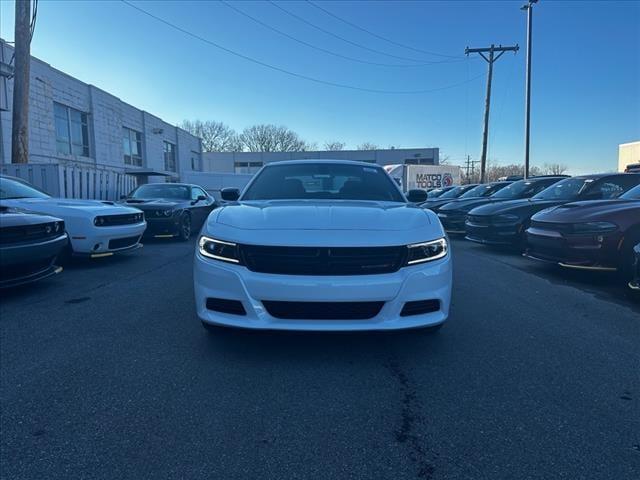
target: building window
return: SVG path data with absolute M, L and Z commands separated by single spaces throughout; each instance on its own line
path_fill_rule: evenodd
M 165 170 L 168 171 L 176 172 L 176 164 L 175 149 L 175 145 L 165 141 L 163 146 L 164 154 L 164 158 Z
M 87 114 L 75 109 L 54 102 L 54 109 L 56 132 L 56 138 L 57 150 L 58 154 L 85 156 L 86 157 L 90 156 Z
M 200 156 L 199 152 L 191 151 L 191 170 L 194 171 L 201 171 Z
M 138 166 L 142 166 L 142 137 L 141 133 L 132 129 L 123 126 L 123 139 L 124 163 L 128 165 Z
M 263 162 L 234 162 L 234 170 L 236 174 L 254 174 L 263 166 Z

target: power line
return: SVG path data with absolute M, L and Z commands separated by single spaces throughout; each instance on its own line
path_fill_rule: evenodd
M 203 37 L 168 21 L 137 6 L 126 0 L 121 0 L 121 2 L 138 11 L 182 33 L 237 57 L 262 66 L 288 75 L 317 83 L 336 87 L 373 93 L 394 94 L 421 94 L 433 92 L 457 87 L 466 83 L 481 78 L 482 74 L 461 82 L 431 89 L 417 90 L 387 90 L 362 87 L 319 79 L 285 69 L 262 61 L 238 52 Z
M 423 64 L 393 64 L 374 62 L 369 61 L 345 55 L 317 46 L 293 36 L 260 20 L 236 7 L 225 0 L 220 0 L 224 5 L 231 9 L 268 29 L 277 33 L 296 42 L 311 48 L 339 58 L 359 63 L 377 66 L 388 67 L 412 68 L 450 62 L 431 62 Z
M 424 60 L 400 56 L 391 54 L 375 49 L 366 46 L 348 39 L 323 28 L 288 10 L 271 0 L 266 0 L 271 4 L 282 11 L 294 18 L 326 34 L 357 47 L 377 54 L 401 60 L 408 61 L 424 65 L 431 64 L 429 63 L 425 63 Z M 450 60 L 446 60 L 439 63 L 448 63 L 453 62 Z
M 374 37 L 400 47 L 415 51 L 416 52 L 442 57 L 459 59 L 461 56 L 450 55 L 429 51 L 410 46 L 382 36 L 349 21 L 333 13 L 310 0 L 306 0 L 309 4 L 322 11 L 328 15 L 356 29 L 364 32 Z

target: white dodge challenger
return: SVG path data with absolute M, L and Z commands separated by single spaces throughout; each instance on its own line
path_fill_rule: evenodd
M 0 201 L 1 205 L 54 216 L 63 219 L 70 243 L 71 253 L 75 255 L 94 257 L 110 256 L 117 253 L 141 248 L 140 239 L 146 227 L 144 215 L 140 210 L 105 201 L 69 199 L 54 198 L 19 179 L 0 175 Z
M 422 327 L 434 332 L 447 320 L 452 288 L 452 266 L 448 240 L 436 215 L 409 203 L 396 184 L 380 166 L 360 162 L 304 160 L 268 164 L 257 174 L 241 195 L 237 189 L 224 189 L 221 196 L 230 203 L 212 212 L 203 226 L 196 249 L 194 265 L 194 285 L 197 313 L 206 329 L 212 332 L 217 325 L 257 329 L 335 331 L 403 329 Z

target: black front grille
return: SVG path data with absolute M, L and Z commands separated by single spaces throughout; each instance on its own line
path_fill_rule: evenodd
M 375 317 L 380 311 L 384 304 L 384 301 L 354 302 L 297 302 L 275 301 L 262 301 L 263 305 L 271 316 L 282 319 L 311 320 L 363 320 Z
M 542 230 L 552 231 L 562 233 L 571 233 L 572 231 L 571 224 L 567 224 L 550 222 L 544 222 L 532 220 L 530 226 Z
M 50 222 L 36 225 L 28 225 L 5 227 L 0 228 L 0 244 L 24 243 L 34 241 L 52 239 L 61 235 L 64 231 L 64 222 Z M 56 230 L 56 224 L 58 228 Z
M 489 225 L 490 221 L 490 217 L 489 216 L 485 216 L 467 215 L 466 220 L 470 223 L 472 223 L 478 225 Z
M 139 236 L 135 236 L 133 237 L 129 237 L 111 240 L 109 241 L 108 248 L 112 250 L 124 248 L 132 246 L 138 243 Z
M 142 212 L 138 213 L 122 214 L 113 215 L 109 215 L 96 217 L 95 224 L 97 226 L 112 226 L 133 224 L 140 223 L 144 218 Z
M 206 308 L 209 310 L 230 314 L 239 315 L 247 315 L 243 305 L 240 301 L 236 300 L 232 300 L 216 298 L 207 298 L 206 303 Z
M 408 316 L 417 315 L 435 312 L 440 309 L 440 301 L 436 299 L 429 299 L 431 300 L 426 300 L 406 302 L 399 316 Z
M 249 270 L 262 273 L 297 275 L 361 275 L 391 273 L 399 270 L 406 260 L 407 250 L 405 246 L 379 247 L 293 247 L 241 245 L 240 252 L 243 262 Z

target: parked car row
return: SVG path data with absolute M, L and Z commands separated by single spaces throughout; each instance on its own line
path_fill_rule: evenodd
M 457 197 L 447 199 L 444 193 L 420 205 L 436 212 L 446 231 L 451 235 L 464 235 L 466 239 L 481 244 L 517 247 L 528 258 L 556 264 L 566 268 L 620 272 L 631 278 L 634 268 L 637 276 L 638 260 L 634 258 L 640 248 L 635 248 L 640 242 L 640 175 L 633 173 L 618 173 L 570 177 L 562 176 L 546 176 L 511 182 L 496 182 L 483 185 L 488 192 L 494 189 L 494 193 L 484 196 L 477 186 Z M 639 288 L 638 279 L 630 282 L 631 288 Z
M 200 228 L 208 215 L 216 206 L 216 201 L 200 187 L 195 185 L 167 183 L 163 184 L 149 184 L 138 187 L 120 202 L 55 198 L 20 179 L 7 176 L 0 176 L 0 288 L 10 287 L 42 279 L 63 270 L 58 265 L 65 257 L 76 256 L 97 258 L 135 250 L 142 247 L 141 241 L 143 237 L 175 237 L 181 240 L 187 240 L 193 231 Z

